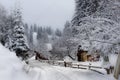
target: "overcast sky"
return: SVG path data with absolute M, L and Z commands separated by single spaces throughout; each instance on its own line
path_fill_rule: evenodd
M 50 26 L 54 28 L 63 28 L 64 24 L 66 21 L 67 20 L 71 20 L 72 17 L 74 12 L 74 0 L 0 0 L 0 3 L 4 6 L 6 7 L 4 8 L 10 9 L 14 6 L 16 5 L 14 4 L 20 2 L 21 6 L 23 9 L 23 15 L 24 21 L 30 24 L 36 23 L 37 24 L 42 25 L 46 25 Z

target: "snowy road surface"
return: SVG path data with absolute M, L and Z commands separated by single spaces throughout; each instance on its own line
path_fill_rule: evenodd
M 108 75 L 104 75 L 94 72 L 93 72 L 89 70 L 85 70 L 77 69 L 67 68 L 55 66 L 52 66 L 48 64 L 42 63 L 38 63 L 39 62 L 35 63 L 30 63 L 30 65 L 35 66 L 29 70 L 29 74 L 33 80 L 115 80 L 113 79 L 109 76 Z

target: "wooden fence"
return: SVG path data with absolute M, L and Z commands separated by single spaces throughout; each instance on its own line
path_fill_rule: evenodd
M 68 67 L 72 68 L 83 69 L 88 69 L 95 72 L 102 74 L 104 74 L 102 72 L 98 71 L 98 69 L 105 69 L 108 75 L 109 74 L 111 73 L 109 71 L 111 70 L 103 68 L 99 66 L 94 66 L 90 64 L 86 65 L 84 65 L 80 63 L 76 62 L 78 63 L 72 62 L 62 61 L 48 60 L 40 60 L 36 61 L 38 60 L 33 60 L 32 63 L 37 62 L 45 63 L 56 66 Z M 29 64 L 29 61 L 26 62 Z M 97 69 L 97 70 L 96 70 L 96 69 Z
M 66 67 L 74 68 L 83 69 L 91 69 L 91 68 L 104 69 L 101 67 L 97 66 L 93 66 L 90 64 L 88 65 L 84 65 L 79 63 L 70 62 L 66 61 L 61 61 L 47 60 L 38 60 L 42 63 L 47 63 L 51 65 L 59 66 Z

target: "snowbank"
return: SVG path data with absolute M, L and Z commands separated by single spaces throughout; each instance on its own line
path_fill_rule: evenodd
M 24 72 L 23 67 L 23 62 L 18 59 L 15 54 L 15 53 L 10 52 L 9 50 L 5 48 L 0 44 L 0 80 L 30 80 L 26 73 Z
M 72 62 L 73 61 L 69 56 L 65 56 L 64 59 L 64 61 L 68 62 Z
M 115 66 L 117 61 L 118 55 L 119 54 L 111 54 L 109 55 L 110 63 L 112 66 Z

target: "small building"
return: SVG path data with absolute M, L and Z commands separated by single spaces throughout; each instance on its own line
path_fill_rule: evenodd
M 100 55 L 96 52 L 92 54 L 89 54 L 88 51 L 81 49 L 81 45 L 80 47 L 79 45 L 77 53 L 77 57 L 78 61 L 84 62 L 87 61 L 99 61 L 100 57 Z
M 88 51 L 85 51 L 81 49 L 81 46 L 78 47 L 77 57 L 78 61 L 84 61 L 82 62 L 87 61 L 87 55 Z
M 79 50 L 81 51 L 78 51 L 77 55 L 78 61 L 87 61 L 87 51 Z
M 93 59 L 92 55 L 88 54 L 87 55 L 87 61 L 93 61 Z

